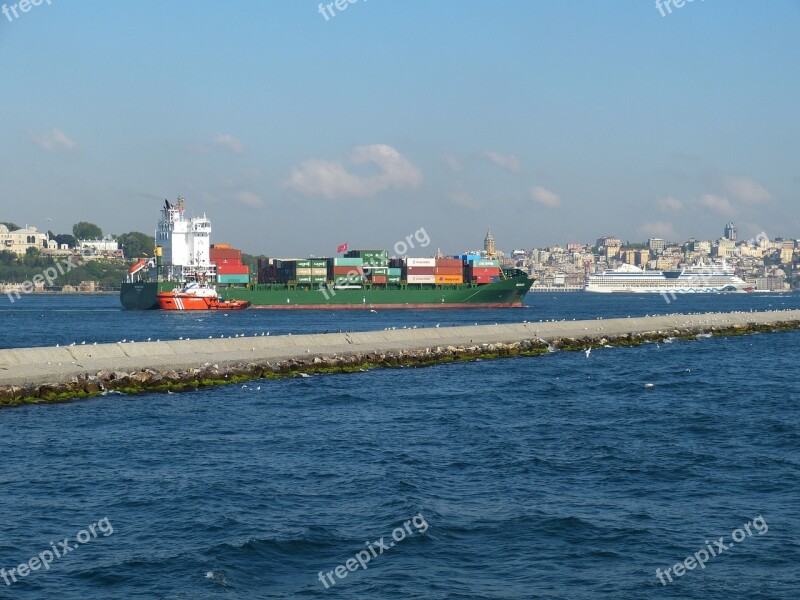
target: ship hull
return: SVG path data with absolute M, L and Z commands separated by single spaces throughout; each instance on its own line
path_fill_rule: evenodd
M 139 282 L 123 282 L 121 286 L 120 301 L 124 308 L 132 310 L 150 310 L 159 308 L 158 293 L 171 291 L 181 285 L 175 281 L 141 281 Z
M 181 311 L 202 311 L 217 310 L 222 311 L 243 310 L 249 307 L 249 303 L 245 301 L 233 301 L 235 300 L 221 301 L 217 296 L 202 296 L 189 293 L 167 292 L 159 292 L 157 295 L 160 310 Z
M 586 282 L 585 291 L 592 293 L 655 293 L 665 295 L 715 293 L 745 293 L 753 291 L 753 287 L 736 275 L 734 270 L 723 261 L 721 264 L 706 264 L 700 262 L 681 271 L 647 271 L 629 264 L 623 264 L 616 270 L 590 276 Z
M 274 285 L 257 285 L 246 288 L 223 288 L 218 291 L 221 298 L 248 301 L 253 309 L 290 310 L 321 310 L 406 309 L 500 308 L 521 307 L 523 299 L 533 282 L 526 274 L 484 285 L 399 286 L 392 288 L 334 289 L 329 288 L 313 289 L 292 289 L 288 286 Z
M 655 294 L 698 294 L 721 293 L 747 293 L 754 290 L 751 288 L 744 288 L 731 285 L 730 286 L 718 287 L 657 287 L 623 288 L 599 287 L 586 286 L 585 291 L 591 293 L 602 293 Z

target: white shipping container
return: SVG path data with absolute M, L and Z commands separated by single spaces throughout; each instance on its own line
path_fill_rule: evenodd
M 296 271 L 296 275 L 299 276 L 311 276 L 312 274 L 312 269 L 310 268 L 297 268 Z
M 436 267 L 436 260 L 433 258 L 407 258 L 406 261 L 406 267 Z
M 311 275 L 314 276 L 327 276 L 327 268 L 312 268 L 311 271 Z
M 407 280 L 408 283 L 435 283 L 435 275 L 408 275 Z

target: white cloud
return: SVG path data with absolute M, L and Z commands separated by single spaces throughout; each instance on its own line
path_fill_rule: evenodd
M 672 224 L 668 222 L 660 221 L 655 222 L 647 222 L 638 228 L 638 232 L 643 235 L 650 237 L 656 237 L 661 238 L 667 241 L 674 241 L 680 239 Z
M 485 151 L 480 154 L 488 160 L 498 166 L 513 173 L 520 173 L 522 169 L 519 159 L 514 155 L 505 155 L 491 151 Z
M 476 211 L 480 209 L 481 207 L 480 203 L 467 193 L 458 191 L 460 192 L 452 192 L 447 195 L 449 201 L 454 204 L 470 210 Z
M 256 194 L 248 191 L 241 191 L 236 196 L 236 201 L 245 206 L 253 208 L 259 208 L 263 206 L 264 202 L 262 198 Z
M 672 197 L 669 197 L 658 200 L 658 204 L 659 208 L 662 212 L 669 213 L 675 213 L 679 212 L 683 209 L 684 205 L 683 201 L 679 199 Z
M 460 172 L 463 170 L 463 166 L 461 162 L 453 155 L 449 154 L 445 154 L 440 157 L 440 159 L 445 165 L 449 169 L 453 172 Z
M 284 185 L 302 194 L 321 196 L 330 199 L 348 197 L 366 198 L 390 189 L 411 189 L 419 187 L 423 180 L 422 172 L 396 150 L 388 145 L 379 144 L 355 147 L 346 161 L 354 166 L 373 165 L 379 169 L 379 173 L 372 175 L 360 175 L 351 173 L 342 162 L 316 159 L 306 161 L 292 168 L 291 175 Z
M 221 133 L 217 133 L 213 138 L 214 143 L 227 149 L 234 154 L 242 154 L 246 149 L 246 145 L 239 139 L 229 134 Z
M 561 199 L 559 195 L 540 186 L 534 186 L 530 192 L 531 199 L 536 203 L 544 206 L 553 207 L 558 207 L 561 203 Z
M 701 204 L 710 210 L 726 217 L 732 217 L 736 215 L 736 210 L 733 206 L 728 198 L 705 193 L 700 200 Z
M 724 186 L 728 193 L 736 199 L 747 204 L 755 204 L 768 202 L 773 199 L 772 195 L 763 187 L 752 179 L 744 176 L 727 176 L 724 180 Z
M 56 128 L 53 128 L 48 131 L 40 135 L 33 134 L 32 139 L 35 144 L 41 148 L 49 152 L 55 152 L 61 150 L 71 152 L 77 150 L 77 145 L 74 141 L 67 137 L 64 132 Z

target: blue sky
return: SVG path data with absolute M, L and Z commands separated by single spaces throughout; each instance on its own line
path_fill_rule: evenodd
M 0 13 L 0 219 L 68 232 L 77 220 L 96 221 L 106 232 L 153 231 L 162 199 L 185 195 L 190 211 L 211 216 L 215 240 L 273 256 L 331 254 L 338 244 L 389 248 L 422 226 L 446 253 L 479 247 L 488 226 L 504 250 L 618 235 L 624 239 L 718 237 L 726 221 L 734 220 L 743 236 L 800 237 L 800 0 L 695 0 L 663 17 L 651 0 L 509 0 L 501 2 L 358 0 L 326 21 L 315 2 L 302 0 L 218 2 L 50 0 L 11 20 Z

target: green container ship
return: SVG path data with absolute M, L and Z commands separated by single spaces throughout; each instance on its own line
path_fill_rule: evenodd
M 310 309 L 413 309 L 492 308 L 520 307 L 534 280 L 522 270 L 496 268 L 496 275 L 486 282 L 469 279 L 470 262 L 465 257 L 461 262 L 464 274 L 460 283 L 436 284 L 434 275 L 417 275 L 423 268 L 406 267 L 404 262 L 394 260 L 390 271 L 387 260 L 369 250 L 364 258 L 328 259 L 303 259 L 291 261 L 276 261 L 267 274 L 261 269 L 250 285 L 220 285 L 217 280 L 216 267 L 209 259 L 210 221 L 205 217 L 189 219 L 185 217 L 183 200 L 179 198 L 175 206 L 165 201 L 161 220 L 156 230 L 156 248 L 154 257 L 141 259 L 130 268 L 127 279 L 122 283 L 120 299 L 125 309 L 158 309 L 157 293 L 170 292 L 192 281 L 215 284 L 220 299 L 249 301 L 252 308 L 287 310 Z M 352 275 L 343 280 L 335 269 L 345 269 Z M 409 277 L 417 281 L 431 279 L 425 283 L 408 283 Z M 321 275 L 321 270 L 324 261 L 327 275 Z M 316 269 L 311 276 L 307 275 L 309 269 Z M 447 259 L 452 270 L 453 259 Z
M 394 309 L 470 308 L 483 307 L 488 308 L 519 307 L 533 282 L 525 272 L 513 270 L 505 272 L 505 278 L 490 284 L 436 285 L 414 284 L 390 284 L 379 286 L 366 285 L 357 289 L 340 288 L 330 285 L 318 288 L 273 284 L 258 284 L 243 288 L 230 288 L 219 290 L 221 296 L 227 299 L 246 300 L 251 302 L 251 308 L 286 309 L 370 309 L 375 308 Z
M 357 289 L 338 289 L 331 285 L 318 288 L 285 284 L 256 284 L 245 287 L 218 287 L 219 297 L 228 300 L 245 300 L 251 302 L 251 309 L 402 309 L 488 308 L 520 307 L 525 296 L 533 282 L 525 272 L 513 270 L 506 272 L 507 278 L 493 283 L 485 284 L 444 285 L 402 284 L 371 287 L 367 286 Z M 142 281 L 122 283 L 121 303 L 127 309 L 158 309 L 157 293 L 171 291 L 183 284 L 177 281 Z

